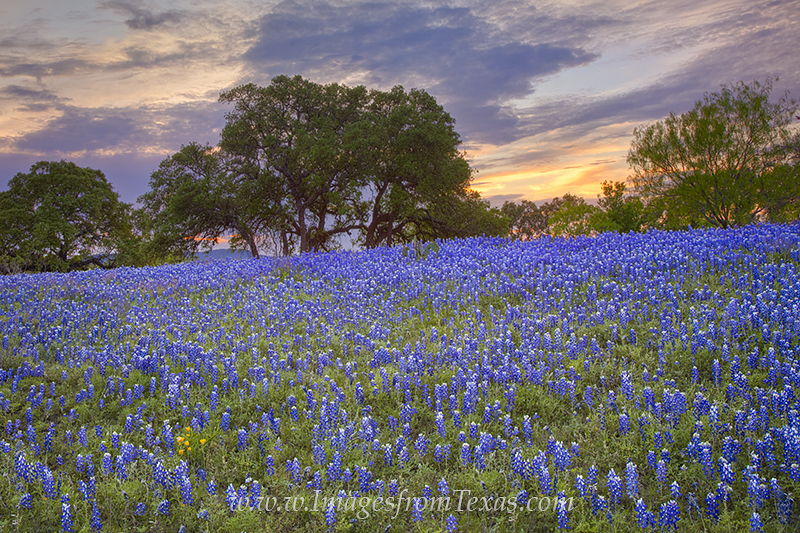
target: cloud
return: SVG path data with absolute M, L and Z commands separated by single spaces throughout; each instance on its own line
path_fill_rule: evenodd
M 504 105 L 507 100 L 530 94 L 534 79 L 592 61 L 596 56 L 576 47 L 529 41 L 525 36 L 506 33 L 472 9 L 460 7 L 429 7 L 366 3 L 339 7 L 328 4 L 303 5 L 292 2 L 285 2 L 261 19 L 258 41 L 244 54 L 254 71 L 270 75 L 298 73 L 316 80 L 340 81 L 346 76 L 366 85 L 387 89 L 396 84 L 426 89 L 457 119 L 459 132 L 475 141 L 501 144 L 518 138 L 517 119 L 513 111 Z
M 120 114 L 118 110 L 90 110 L 68 107 L 60 117 L 52 120 L 42 129 L 25 135 L 16 142 L 16 146 L 22 150 L 49 153 L 66 153 L 104 149 L 120 145 L 123 141 L 136 135 L 140 130 L 134 118 Z
M 486 196 L 485 197 L 490 203 L 491 207 L 502 207 L 503 204 L 508 201 L 511 202 L 517 202 L 521 200 L 525 199 L 521 193 L 515 194 L 502 194 Z
M 13 84 L 4 87 L 0 87 L 0 100 L 4 100 L 20 104 L 15 108 L 22 111 L 37 112 L 46 111 L 52 109 L 67 100 L 46 89 L 33 89 L 18 85 Z
M 88 72 L 93 66 L 92 63 L 82 59 L 66 58 L 49 61 L 38 62 L 22 61 L 16 61 L 12 59 L 8 59 L 0 61 L 0 76 L 6 77 L 25 76 L 31 77 L 39 79 L 48 76 L 66 76 L 77 75 Z
M 121 48 L 112 61 L 102 55 L 95 55 L 88 51 L 86 58 L 75 58 L 45 57 L 38 61 L 17 57 L 0 57 L 0 76 L 9 78 L 18 76 L 35 78 L 40 81 L 48 77 L 77 77 L 94 74 L 124 73 L 130 75 L 139 70 L 172 67 L 184 69 L 193 64 L 209 68 L 204 64 L 208 59 L 208 42 L 175 42 L 170 50 L 157 50 L 147 45 L 137 44 Z M 59 45 L 56 41 L 51 43 L 53 55 L 57 56 Z
M 180 11 L 166 11 L 158 13 L 153 12 L 141 7 L 139 3 L 122 0 L 107 1 L 100 5 L 131 16 L 131 18 L 125 20 L 125 24 L 132 30 L 151 30 L 158 26 L 168 23 L 176 23 L 180 21 L 182 17 Z
M 194 141 L 217 143 L 219 136 L 219 131 L 224 124 L 224 107 L 214 102 L 199 101 L 170 105 L 135 106 L 114 108 L 86 108 L 69 105 L 57 105 L 61 115 L 48 121 L 38 130 L 15 138 L 5 139 L 17 151 L 57 156 L 90 153 L 102 154 L 110 152 L 123 153 L 137 152 L 166 154 L 177 151 L 181 145 Z

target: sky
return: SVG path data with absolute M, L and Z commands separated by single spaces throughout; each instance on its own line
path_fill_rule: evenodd
M 124 202 L 132 203 L 148 189 L 149 178 L 160 162 L 191 142 L 216 144 L 230 105 L 217 102 L 220 92 L 248 82 L 266 86 L 275 75 L 298 75 L 319 83 L 341 83 L 385 90 L 397 85 L 427 90 L 453 117 L 466 154 L 476 172 L 473 186 L 496 207 L 508 200 L 546 201 L 567 192 L 595 200 L 603 180 L 625 181 L 629 173 L 626 158 L 635 127 L 688 111 L 697 100 L 727 84 L 778 77 L 772 96 L 800 95 L 800 0 L 609 0 L 591 1 L 469 0 L 442 2 L 420 0 L 358 1 L 235 1 L 178 0 L 157 2 L 77 0 L 4 0 L 0 5 L 0 187 L 38 161 L 63 159 L 103 171 Z

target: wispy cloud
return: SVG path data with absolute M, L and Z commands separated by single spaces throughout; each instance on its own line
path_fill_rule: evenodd
M 140 2 L 136 2 L 121 0 L 116 0 L 108 2 L 104 2 L 100 5 L 123 13 L 132 17 L 124 21 L 127 27 L 131 29 L 136 30 L 151 30 L 158 26 L 169 23 L 178 23 L 181 19 L 181 12 L 173 10 L 156 12 L 143 8 Z

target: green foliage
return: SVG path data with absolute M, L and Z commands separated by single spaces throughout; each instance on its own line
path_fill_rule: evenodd
M 364 142 L 357 133 L 356 126 L 362 118 L 362 110 L 368 100 L 368 91 L 362 86 L 352 88 L 338 84 L 320 85 L 299 77 L 277 76 L 267 88 L 248 84 L 221 93 L 219 101 L 234 104 L 234 109 L 226 115 L 227 122 L 221 136 L 220 148 L 269 181 L 276 196 L 266 199 L 275 214 L 279 229 L 296 237 L 300 251 L 325 250 L 335 247 L 334 237 L 360 228 L 360 216 L 367 210 L 361 192 L 368 182 L 361 170 L 359 160 Z
M 358 242 L 367 247 L 439 238 L 506 233 L 503 218 L 468 187 L 473 175 L 463 153 L 458 150 L 460 138 L 453 128 L 454 121 L 428 93 L 415 89 L 408 92 L 398 86 L 387 92 L 336 84 L 320 85 L 299 77 L 278 76 L 267 88 L 248 84 L 222 93 L 219 101 L 233 104 L 219 147 L 250 174 L 265 182 L 268 194 L 255 194 L 263 208 L 270 209 L 267 226 L 280 235 L 284 255 L 295 241 L 300 252 L 337 248 L 337 237 L 358 231 Z
M 131 236 L 128 205 L 121 202 L 101 171 L 79 166 L 63 160 L 59 162 L 40 161 L 34 164 L 28 173 L 18 173 L 9 182 L 9 189 L 0 194 L 0 268 L 5 271 L 63 271 L 83 269 L 91 267 L 110 267 L 122 264 L 123 258 L 120 252 Z
M 749 223 L 761 217 L 777 220 L 785 219 L 788 211 L 795 210 L 800 193 L 797 161 L 790 148 L 797 145 L 797 133 L 790 125 L 798 108 L 798 102 L 786 94 L 773 104 L 769 99 L 774 80 L 768 78 L 763 85 L 756 81 L 749 85 L 741 82 L 732 86 L 723 86 L 721 92 L 707 94 L 688 112 L 681 115 L 671 114 L 665 120 L 636 128 L 627 159 L 632 171 L 631 181 L 646 203 L 660 202 L 668 218 L 677 219 L 678 224 L 700 223 L 724 228 Z
M 245 249 L 258 258 L 258 235 L 268 224 L 271 204 L 262 201 L 276 193 L 267 177 L 215 147 L 191 143 L 160 163 L 159 169 L 151 175 L 150 186 L 151 190 L 139 198 L 142 208 L 138 215 L 142 221 L 143 233 L 147 235 L 148 252 L 157 257 L 186 257 L 195 255 L 198 250 L 208 250 L 230 231 L 235 232 L 229 246 L 233 249 Z
M 600 212 L 599 208 L 586 203 L 585 199 L 568 194 L 564 196 L 564 200 L 558 208 L 549 218 L 549 233 L 555 236 L 565 236 L 587 234 L 591 233 L 592 229 L 591 221 L 592 217 Z
M 502 214 L 509 220 L 510 232 L 511 238 L 522 240 L 529 240 L 537 237 L 547 232 L 547 221 L 546 212 L 541 209 L 533 202 L 529 200 L 521 200 L 518 204 L 510 201 L 506 201 L 501 208 Z
M 602 211 L 592 217 L 592 228 L 598 232 L 607 231 L 613 231 L 624 233 L 640 230 L 644 219 L 644 205 L 639 197 L 628 194 L 626 185 L 622 182 L 613 182 L 603 181 L 602 186 L 602 197 L 598 194 L 598 206 Z

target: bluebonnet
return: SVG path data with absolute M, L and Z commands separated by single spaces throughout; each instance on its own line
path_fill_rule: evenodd
M 418 522 L 422 520 L 423 516 L 423 511 L 425 504 L 423 503 L 422 498 L 413 498 L 412 503 L 412 517 L 414 522 Z
M 552 495 L 554 491 L 554 484 L 550 473 L 547 465 L 542 465 L 539 471 L 539 475 L 538 479 L 539 481 L 540 493 L 548 495 Z
M 673 481 L 673 482 L 670 486 L 670 492 L 672 496 L 675 500 L 679 499 L 682 493 L 681 492 L 681 488 L 677 481 Z
M 467 443 L 463 443 L 462 445 L 461 452 L 461 456 L 460 454 L 462 464 L 467 466 L 470 462 L 471 453 L 470 452 L 470 447 Z
M 575 487 L 578 491 L 579 495 L 584 499 L 587 495 L 587 484 L 585 478 L 581 474 L 577 474 L 575 481 Z
M 226 490 L 226 496 L 225 500 L 228 508 L 232 513 L 236 508 L 239 503 L 239 499 L 238 494 L 233 484 L 229 484 Z
M 723 457 L 719 458 L 718 462 L 719 464 L 719 471 L 720 479 L 725 483 L 729 484 L 729 485 L 733 484 L 735 477 L 734 471 L 731 464 Z
M 92 530 L 99 531 L 102 529 L 102 524 L 100 516 L 99 508 L 98 508 L 96 500 L 92 500 L 92 509 L 90 519 L 90 526 Z
M 672 530 L 677 531 L 680 517 L 680 509 L 678 503 L 674 500 L 670 500 L 670 501 L 662 504 L 659 513 L 659 527 L 663 530 Z
M 554 439 L 550 439 L 553 440 L 552 452 L 554 463 L 558 471 L 563 471 L 571 465 L 571 458 L 570 454 L 561 442 Z
M 331 530 L 335 524 L 337 519 L 336 515 L 335 504 L 334 505 L 335 499 L 331 499 L 325 511 L 325 517 L 326 523 Z
M 564 492 L 559 491 L 556 497 L 555 504 L 556 508 L 557 518 L 558 525 L 560 529 L 569 529 L 569 517 L 567 505 L 567 500 Z
M 594 485 L 597 483 L 598 469 L 594 463 L 587 471 L 587 476 L 586 481 L 588 485 Z
M 106 476 L 110 476 L 112 472 L 112 459 L 110 453 L 106 452 L 103 456 L 102 463 L 102 468 Z
M 73 524 L 73 517 L 72 508 L 68 494 L 61 495 L 61 519 L 62 531 L 67 532 L 71 532 Z
M 626 489 L 628 497 L 632 500 L 635 500 L 638 493 L 638 475 L 637 471 L 636 466 L 632 461 L 628 461 L 626 467 Z
M 444 418 L 443 414 L 441 411 L 437 413 L 435 421 L 437 429 L 438 434 L 442 437 L 446 437 L 446 430 Z
M 409 453 L 407 446 L 403 446 L 400 451 L 400 454 L 399 454 L 401 462 L 401 466 L 404 465 L 409 462 L 410 458 Z
M 656 474 L 657 480 L 659 484 L 661 490 L 667 481 L 667 470 L 665 461 L 663 459 L 658 461 L 656 469 Z
M 448 533 L 452 533 L 456 531 L 458 524 L 458 520 L 453 514 L 449 514 L 445 522 Z
M 445 478 L 443 476 L 438 483 L 438 487 L 439 491 L 442 495 L 446 496 L 449 494 L 450 490 L 447 482 Z
M 414 446 L 416 450 L 420 457 L 424 457 L 427 454 L 428 440 L 423 434 L 419 434 Z
M 713 523 L 717 523 L 719 519 L 719 502 L 717 494 L 714 492 L 709 492 L 706 497 L 706 513 L 711 521 Z
M 754 511 L 751 515 L 750 520 L 750 526 L 751 524 L 750 531 L 753 533 L 763 533 L 763 526 L 760 514 Z
M 608 487 L 610 501 L 612 505 L 616 505 L 621 499 L 622 493 L 622 486 L 620 478 L 616 474 L 613 468 L 609 472 L 607 476 L 607 489 Z
M 185 505 L 192 505 L 194 501 L 192 494 L 192 486 L 188 475 L 184 473 L 180 478 L 178 482 L 180 488 L 181 500 Z
M 391 444 L 387 443 L 384 447 L 384 463 L 388 466 L 392 466 L 393 460 L 392 452 L 392 448 Z M 441 448 L 438 444 L 435 451 L 439 452 Z M 330 472 L 329 477 L 330 479 Z
M 166 499 L 162 499 L 157 506 L 157 513 L 163 516 L 170 515 L 170 502 Z
M 28 492 L 24 492 L 21 496 L 18 503 L 18 507 L 21 508 L 30 509 L 32 506 L 32 495 Z
M 52 499 L 57 499 L 56 486 L 54 477 L 50 469 L 45 466 L 44 469 L 43 475 L 41 475 L 44 494 L 45 498 Z
M 636 501 L 635 510 L 637 523 L 641 529 L 647 529 L 654 522 L 654 518 L 651 512 L 647 510 L 647 506 L 641 497 Z
M 434 456 L 437 463 L 440 463 L 446 460 L 450 456 L 451 450 L 451 445 L 449 444 L 441 445 L 437 444 L 434 450 Z
M 634 398 L 634 392 L 631 380 L 631 374 L 626 370 L 621 373 L 621 391 L 626 399 L 631 402 Z
M 630 431 L 630 420 L 629 416 L 626 412 L 622 412 L 619 417 L 619 433 L 622 435 L 627 435 Z
M 591 499 L 592 507 L 592 511 L 595 516 L 600 512 L 608 509 L 608 503 L 606 499 L 595 491 L 593 491 Z

